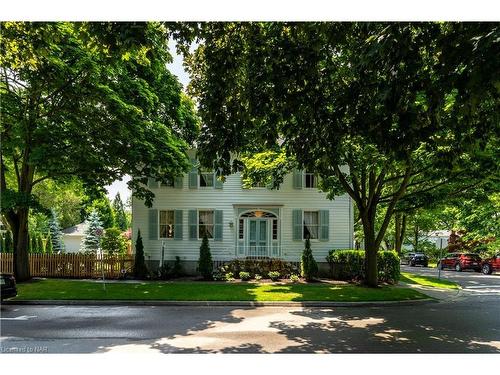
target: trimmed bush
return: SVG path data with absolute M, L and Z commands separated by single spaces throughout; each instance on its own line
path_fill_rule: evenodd
M 292 274 L 290 277 L 290 281 L 294 283 L 296 283 L 300 281 L 300 279 L 298 275 Z
M 244 271 L 240 271 L 242 272 L 239 272 L 239 278 L 243 281 L 247 281 L 251 279 L 251 277 L 250 273 Z
M 198 266 L 198 270 L 202 276 L 206 280 L 211 280 L 213 276 L 213 264 L 209 244 L 208 238 L 205 232 L 203 238 L 202 243 L 200 247 L 200 252 Z
M 301 259 L 301 275 L 308 281 L 310 281 L 317 277 L 318 273 L 318 266 L 313 256 L 309 238 L 307 238 L 305 242 L 305 247 Z
M 224 277 L 226 281 L 234 281 L 234 276 L 232 272 L 227 272 Z
M 258 274 L 257 273 L 254 277 L 256 281 L 258 281 L 262 279 L 262 276 Z
M 278 281 L 280 278 L 280 273 L 276 271 L 272 271 L 268 273 L 269 278 L 273 281 Z
M 365 275 L 364 267 L 365 259 L 365 252 L 362 250 L 331 250 L 326 258 L 330 266 L 332 278 L 340 280 L 363 280 Z M 399 280 L 400 274 L 400 259 L 395 251 L 379 251 L 377 256 L 378 278 L 379 282 L 395 283 Z
M 218 271 L 222 273 L 231 272 L 235 275 L 239 275 L 240 272 L 248 272 L 252 278 L 256 275 L 266 275 L 270 272 L 279 272 L 284 277 L 288 277 L 292 274 L 298 274 L 299 270 L 292 264 L 279 259 L 272 259 L 261 260 L 249 259 L 236 259 L 229 262 L 218 268 Z
M 141 234 L 139 229 L 138 235 L 135 246 L 135 250 L 134 269 L 133 268 L 134 277 L 139 279 L 143 279 L 147 277 L 149 272 L 145 263 L 144 253 L 144 249 Z

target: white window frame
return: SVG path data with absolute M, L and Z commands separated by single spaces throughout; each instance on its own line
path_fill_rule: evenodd
M 305 240 L 304 233 L 306 225 L 305 222 L 305 213 L 308 212 L 316 213 L 317 215 L 317 224 L 313 225 L 316 226 L 317 230 L 317 237 L 315 238 L 310 238 L 310 241 L 319 241 L 320 232 L 321 228 L 320 217 L 320 211 L 318 210 L 303 210 L 302 213 L 302 240 Z
M 173 209 L 160 209 L 162 210 L 158 210 L 158 228 L 159 232 L 158 234 L 158 238 L 164 240 L 173 240 L 175 237 L 175 210 Z M 172 212 L 172 224 L 162 224 L 161 221 L 161 212 Z M 165 226 L 171 225 L 172 227 L 172 237 L 163 237 L 161 236 L 162 232 L 162 225 Z M 167 215 L 167 219 L 168 221 L 168 217 Z
M 303 187 L 306 189 L 317 189 L 318 187 L 318 175 L 314 173 L 312 173 L 305 171 L 303 174 Z M 307 186 L 307 180 L 306 176 L 309 176 L 307 175 L 313 176 L 314 180 L 316 186 L 310 187 Z
M 211 225 L 212 227 L 212 237 L 208 237 L 208 240 L 212 240 L 214 239 L 215 231 L 215 209 L 198 209 L 197 212 L 197 232 L 198 240 L 202 240 L 203 239 L 202 235 L 200 238 L 200 227 L 201 225 L 206 226 Z M 212 212 L 212 224 L 201 224 L 200 226 L 200 212 Z
M 215 187 L 215 174 L 212 170 L 212 172 L 208 171 L 201 171 L 198 175 L 198 188 L 203 189 L 214 189 Z M 210 186 L 201 186 L 201 175 L 207 175 L 210 174 L 212 175 L 212 185 Z

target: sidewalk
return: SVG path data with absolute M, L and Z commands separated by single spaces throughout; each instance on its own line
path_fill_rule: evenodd
M 448 289 L 432 287 L 425 286 L 414 284 L 408 284 L 400 281 L 399 286 L 404 287 L 416 289 L 426 295 L 439 301 L 449 301 L 454 299 L 458 297 L 462 292 L 462 288 L 456 289 Z

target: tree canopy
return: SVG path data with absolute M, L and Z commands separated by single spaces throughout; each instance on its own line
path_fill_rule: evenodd
M 283 153 L 294 161 L 295 167 L 316 172 L 322 179 L 321 187 L 331 198 L 347 192 L 359 210 L 365 239 L 368 285 L 377 285 L 376 256 L 394 211 L 405 204 L 414 208 L 473 187 L 490 178 L 498 178 L 498 156 L 499 30 L 497 24 L 421 23 L 210 23 L 205 24 L 179 25 L 176 36 L 186 54 L 192 79 L 189 91 L 197 98 L 203 123 L 199 145 L 200 161 L 206 165 L 216 164 L 225 175 L 242 168 L 242 155 L 274 152 L 277 158 Z M 375 231 L 375 215 L 383 208 L 383 219 L 379 229 Z M 200 44 L 192 54 L 186 48 L 196 37 Z M 273 175 L 275 183 L 281 183 L 282 173 Z M 262 175 L 262 170 L 254 170 L 260 163 L 254 163 L 253 175 Z
M 29 277 L 27 262 L 27 224 L 28 210 L 37 206 L 37 198 L 33 193 L 34 186 L 46 180 L 62 180 L 75 176 L 81 179 L 87 190 L 98 190 L 125 175 L 134 176 L 128 184 L 135 194 L 150 205 L 154 196 L 145 185 L 148 177 L 167 180 L 189 169 L 189 161 L 186 151 L 199 126 L 192 102 L 181 91 L 181 85 L 166 67 L 171 58 L 168 49 L 168 35 L 164 25 L 156 23 L 57 23 L 3 22 L 0 40 L 0 94 L 2 98 L 1 115 L 1 171 L 2 213 L 13 232 L 16 250 L 14 254 L 15 272 L 20 281 Z

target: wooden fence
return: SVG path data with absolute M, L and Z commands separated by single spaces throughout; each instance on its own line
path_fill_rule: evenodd
M 36 277 L 75 278 L 98 278 L 102 277 L 103 270 L 105 278 L 112 279 L 118 279 L 132 273 L 134 259 L 129 256 L 105 255 L 102 257 L 94 255 L 76 254 L 29 254 L 30 275 Z M 0 272 L 9 273 L 13 272 L 13 253 L 0 253 Z

